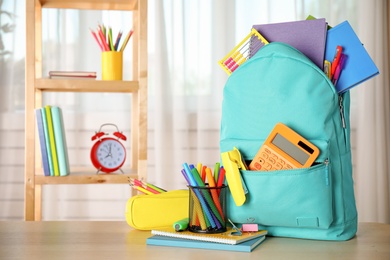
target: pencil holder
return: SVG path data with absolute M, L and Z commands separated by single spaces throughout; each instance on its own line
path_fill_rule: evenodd
M 102 80 L 122 80 L 122 76 L 123 52 L 113 51 L 104 51 L 106 52 L 102 52 Z
M 227 186 L 223 185 L 219 187 L 211 187 L 206 184 L 206 186 L 189 186 L 189 223 L 188 228 L 191 232 L 202 233 L 220 233 L 226 231 L 226 190 Z

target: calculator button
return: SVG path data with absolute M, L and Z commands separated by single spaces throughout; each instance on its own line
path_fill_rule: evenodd
M 275 159 L 271 158 L 268 159 L 268 160 L 271 164 L 275 164 L 276 163 Z
M 267 170 L 271 170 L 272 169 L 272 165 L 267 162 L 266 164 L 265 162 L 264 168 Z
M 257 170 L 261 170 L 262 167 L 260 163 L 256 162 L 254 165 L 254 166 Z
M 283 168 L 283 167 L 280 163 L 276 163 L 275 166 L 276 169 L 279 170 Z

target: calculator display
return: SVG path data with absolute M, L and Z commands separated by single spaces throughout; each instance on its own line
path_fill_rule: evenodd
M 280 134 L 276 134 L 275 138 L 272 141 L 273 144 L 280 149 L 297 161 L 302 165 L 304 165 L 309 158 L 309 154 L 305 153 L 294 144 Z

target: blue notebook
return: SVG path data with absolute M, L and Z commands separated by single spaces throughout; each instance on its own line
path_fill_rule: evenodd
M 338 25 L 328 30 L 325 54 L 325 59 L 332 63 L 337 45 L 343 46 L 343 52 L 347 57 L 339 79 L 336 85 L 337 93 L 342 93 L 373 77 L 374 76 L 380 74 L 378 69 L 361 42 L 348 21 L 344 21 Z
M 46 142 L 44 128 L 45 128 L 42 117 L 41 109 L 36 109 L 35 111 L 39 138 L 40 142 L 40 146 L 42 159 L 42 164 L 45 176 L 50 176 L 50 171 L 48 159 L 48 155 L 46 146 Z
M 221 243 L 201 241 L 186 239 L 185 239 L 155 235 L 150 237 L 146 240 L 146 245 L 168 246 L 175 247 L 194 248 L 201 249 L 220 250 L 231 251 L 246 252 L 250 252 L 265 240 L 265 236 L 261 236 L 235 245 Z

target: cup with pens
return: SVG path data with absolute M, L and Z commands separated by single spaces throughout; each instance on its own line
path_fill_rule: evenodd
M 202 166 L 195 168 L 195 166 L 184 163 L 182 173 L 188 183 L 189 193 L 189 223 L 188 227 L 189 231 L 199 233 L 220 233 L 226 231 L 226 191 L 227 186 L 223 184 L 224 176 L 224 171 L 223 167 L 219 167 L 219 163 L 216 164 L 213 176 L 211 169 L 205 166 Z
M 123 64 L 123 52 L 125 48 L 133 33 L 133 28 L 128 33 L 121 44 L 122 35 L 122 31 L 119 31 L 114 41 L 113 33 L 111 27 L 107 27 L 103 25 L 99 25 L 96 31 L 90 30 L 93 37 L 99 46 L 101 51 L 102 67 L 102 80 L 122 80 Z

